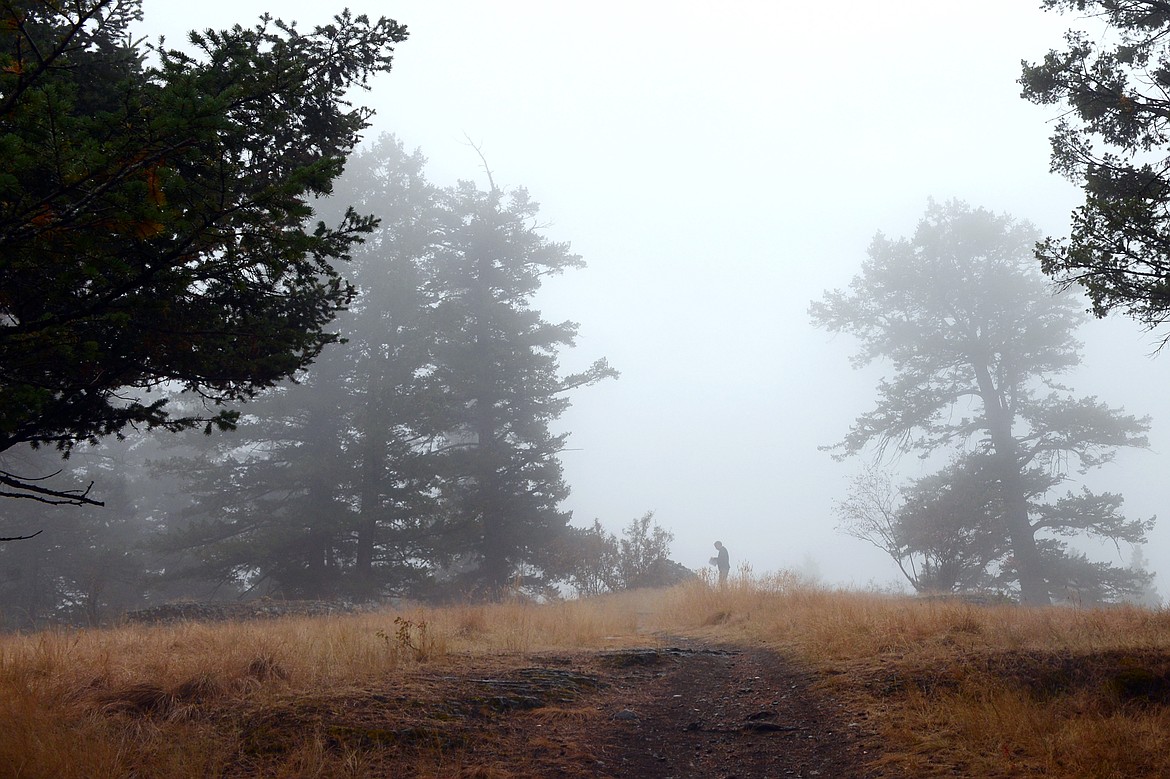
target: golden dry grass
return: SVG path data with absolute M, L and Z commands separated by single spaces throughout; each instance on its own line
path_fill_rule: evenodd
M 1053 777 L 1170 777 L 1170 752 L 1164 747 L 1170 737 L 1170 612 L 1129 607 L 1093 609 L 978 606 L 956 601 L 925 600 L 805 587 L 792 577 L 781 575 L 760 580 L 742 576 L 723 591 L 707 588 L 682 588 L 664 594 L 663 624 L 716 640 L 762 644 L 796 656 L 822 676 L 822 688 L 844 701 L 852 716 L 872 733 L 874 745 L 884 753 L 879 762 L 892 776 Z
M 541 651 L 593 649 L 636 640 L 639 598 L 568 602 L 549 606 L 526 604 L 473 605 L 436 609 L 410 609 L 332 618 L 290 618 L 259 622 L 52 631 L 0 637 L 0 776 L 62 778 L 112 776 L 206 777 L 225 774 L 280 776 L 364 776 L 362 739 L 334 732 L 331 745 L 300 739 L 324 720 L 323 709 L 344 707 L 369 697 L 372 689 L 408 689 L 418 699 L 440 696 L 409 674 L 422 667 L 456 673 L 472 656 L 480 666 L 494 655 L 520 657 Z M 444 749 L 419 749 L 418 775 L 450 776 L 458 765 L 442 761 Z
M 842 700 L 848 715 L 872 739 L 877 768 L 890 776 L 1067 777 L 1170 777 L 1170 613 L 1133 608 L 1089 609 L 982 606 L 817 588 L 786 574 L 756 577 L 742 571 L 722 590 L 702 581 L 672 589 L 542 605 L 520 603 L 403 610 L 342 617 L 51 632 L 0 637 L 0 775 L 20 777 L 370 776 L 382 770 L 387 751 L 410 761 L 414 776 L 520 776 L 540 773 L 506 758 L 521 741 L 532 754 L 560 754 L 568 766 L 588 756 L 571 734 L 588 730 L 597 711 L 568 703 L 543 706 L 522 720 L 546 735 L 505 731 L 489 736 L 464 731 L 447 702 L 470 669 L 515 666 L 532 656 L 654 644 L 667 635 L 687 635 L 715 642 L 763 645 L 797 658 L 819 675 L 823 691 Z M 467 740 L 493 759 L 467 759 Z M 383 712 L 392 704 L 397 713 L 391 722 Z

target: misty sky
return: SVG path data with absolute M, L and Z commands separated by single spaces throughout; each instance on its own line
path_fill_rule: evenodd
M 1072 21 L 1017 0 L 962 4 L 915 0 L 895 4 L 755 2 L 386 2 L 349 2 L 352 11 L 394 17 L 411 30 L 390 72 L 353 98 L 378 110 L 368 137 L 389 131 L 430 158 L 429 177 L 435 184 L 487 180 L 469 140 L 481 148 L 499 186 L 526 186 L 541 206 L 549 238 L 569 242 L 588 267 L 549 282 L 538 303 L 548 319 L 579 321 L 582 338 L 561 362 L 568 372 L 606 356 L 623 377 L 577 392 L 561 424 L 573 433 L 563 459 L 575 525 L 599 519 L 614 532 L 649 509 L 675 535 L 674 558 L 690 567 L 704 566 L 717 538 L 758 573 L 810 564 L 830 583 L 855 586 L 896 584 L 899 574 L 886 555 L 836 531 L 832 508 L 861 462 L 836 463 L 817 447 L 839 441 L 855 416 L 871 407 L 881 370 L 852 371 L 848 361 L 855 344 L 811 328 L 807 304 L 856 275 L 874 233 L 898 237 L 911 233 L 930 199 L 958 199 L 1033 222 L 1047 234 L 1063 234 L 1079 193 L 1048 170 L 1048 137 L 1057 112 L 1019 99 L 1020 59 L 1040 59 Z M 1128 517 L 1165 516 L 1145 552 L 1163 596 L 1170 594 L 1170 488 L 1163 476 L 1170 408 L 1163 391 L 1170 355 L 1148 357 L 1156 341 L 1120 317 L 1085 327 L 1084 370 L 1067 380 L 1075 390 L 1153 417 L 1152 451 L 1125 452 L 1087 484 L 1125 494 Z M 258 0 L 146 1 L 143 33 L 179 45 L 187 29 L 253 23 L 264 10 L 309 27 L 344 7 L 343 3 Z M 912 454 L 898 464 L 907 477 L 924 473 Z M 1129 549 L 1099 551 L 1127 564 Z

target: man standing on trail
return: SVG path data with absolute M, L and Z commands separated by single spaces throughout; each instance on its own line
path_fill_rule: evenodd
M 719 584 L 721 587 L 725 586 L 730 567 L 728 551 L 719 540 L 713 544 L 718 551 L 717 556 L 710 559 L 711 564 L 716 566 L 719 572 Z

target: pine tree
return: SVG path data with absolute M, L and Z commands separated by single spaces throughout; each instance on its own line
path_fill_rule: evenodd
M 1098 317 L 1120 310 L 1153 330 L 1170 320 L 1170 167 L 1166 147 L 1170 121 L 1170 42 L 1170 14 L 1162 0 L 1044 0 L 1043 6 L 1094 21 L 1092 30 L 1069 30 L 1063 50 L 1051 50 L 1040 63 L 1024 63 L 1021 81 L 1024 97 L 1035 103 L 1062 107 L 1052 137 L 1052 167 L 1082 188 L 1085 202 L 1072 213 L 1071 233 L 1067 239 L 1047 238 L 1036 251 L 1045 272 L 1066 285 L 1078 285 L 1087 294 Z
M 475 565 L 472 582 L 489 590 L 504 586 L 524 565 L 536 563 L 566 527 L 569 516 L 559 506 L 568 493 L 558 456 L 568 435 L 551 433 L 549 427 L 568 407 L 567 391 L 617 374 L 601 359 L 581 373 L 562 377 L 558 372 L 558 350 L 573 345 L 578 326 L 573 322 L 549 323 L 530 305 L 544 277 L 582 266 L 581 258 L 571 253 L 567 244 L 549 241 L 533 226 L 539 209 L 522 188 L 507 195 L 493 185 L 486 192 L 465 181 L 445 192 L 442 232 L 436 259 L 437 302 L 434 313 L 437 328 L 436 377 L 445 388 L 456 414 L 448 434 L 449 471 L 444 495 L 461 538 Z
M 582 264 L 564 245 L 547 241 L 531 224 L 538 210 L 525 193 L 481 192 L 468 183 L 442 192 L 425 181 L 421 154 L 407 154 L 399 141 L 386 136 L 354 157 L 352 169 L 339 183 L 339 196 L 364 202 L 382 221 L 353 256 L 352 273 L 358 294 L 350 311 L 337 320 L 346 342 L 332 347 L 294 385 L 269 392 L 250 407 L 237 438 L 226 438 L 199 466 L 181 465 L 192 474 L 205 470 L 196 513 L 204 515 L 184 536 L 186 544 L 212 543 L 205 557 L 220 578 L 302 595 L 344 594 L 361 597 L 421 592 L 436 572 L 466 569 L 452 587 L 498 589 L 514 574 L 540 570 L 569 516 L 558 507 L 567 493 L 558 456 L 568 434 L 552 435 L 548 426 L 567 408 L 567 391 L 614 374 L 602 359 L 580 375 L 558 375 L 557 349 L 573 344 L 575 323 L 547 324 L 530 304 L 543 276 Z M 326 214 L 334 205 L 327 200 L 317 205 Z
M 175 431 L 201 426 L 228 428 L 238 416 L 232 405 L 297 373 L 338 337 L 325 328 L 353 296 L 336 266 L 373 221 L 348 209 L 333 226 L 309 224 L 311 198 L 328 193 L 371 113 L 346 102 L 348 91 L 389 68 L 393 49 L 407 34 L 395 21 L 343 14 L 306 34 L 266 15 L 253 27 L 190 34 L 191 53 L 158 47 L 156 64 L 147 64 L 142 46 L 128 37 L 129 24 L 140 16 L 140 0 L 79 0 L 67 3 L 11 0 L 0 6 L 0 283 L 0 453 L 25 443 L 68 450 L 138 425 Z M 45 485 L 38 476 L 0 469 L 0 494 L 50 502 L 95 503 L 86 491 Z M 176 417 L 158 388 L 172 383 L 208 401 Z
M 1045 503 L 1038 500 L 1061 481 L 1070 459 L 1086 471 L 1109 462 L 1120 447 L 1145 447 L 1149 420 L 1124 414 L 1093 397 L 1078 398 L 1055 380 L 1080 361 L 1074 330 L 1084 321 L 1076 300 L 1068 295 L 1053 295 L 1031 256 L 1037 233 L 1031 226 L 956 202 L 931 205 L 911 239 L 890 240 L 878 234 L 849 292 L 833 291 L 809 309 L 815 323 L 831 331 L 855 334 L 861 345 L 856 364 L 887 360 L 895 374 L 879 383 L 877 408 L 860 416 L 837 449 L 842 456 L 859 453 L 869 445 L 928 454 L 941 449 L 969 447 L 986 458 L 987 478 L 998 487 L 997 499 L 1012 557 L 1004 560 L 1005 575 L 1013 579 L 1026 603 L 1046 603 L 1073 583 L 1105 596 L 1126 583 L 1110 565 L 1089 565 L 1060 538 L 1082 534 L 1141 544 L 1153 521 L 1126 520 L 1119 512 L 1120 496 L 1085 492 Z

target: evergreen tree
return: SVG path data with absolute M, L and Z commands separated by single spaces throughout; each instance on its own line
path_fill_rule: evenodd
M 913 588 L 919 593 L 952 593 L 981 591 L 995 586 L 992 565 L 1010 555 L 999 491 L 986 466 L 985 457 L 973 454 L 959 456 L 940 472 L 915 480 L 900 490 L 895 490 L 888 475 L 871 466 L 855 480 L 848 497 L 835 506 L 843 532 L 871 543 L 889 555 Z
M 442 476 L 441 456 L 435 451 L 442 432 L 451 426 L 453 417 L 444 389 L 435 377 L 436 324 L 432 315 L 439 296 L 435 281 L 435 242 L 439 233 L 439 191 L 424 178 L 425 159 L 420 152 L 407 153 L 401 141 L 385 135 L 355 156 L 331 203 L 361 201 L 377 212 L 381 223 L 355 254 L 353 270 L 360 297 L 345 320 L 348 339 L 346 350 L 350 364 L 346 380 L 353 403 L 350 425 L 355 462 L 357 519 L 354 589 L 371 593 L 404 587 L 417 588 L 437 565 L 449 557 L 443 537 L 447 529 L 437 496 Z
M 255 27 L 189 34 L 192 53 L 157 47 L 157 65 L 146 65 L 141 47 L 129 37 L 129 25 L 140 16 L 140 0 L 82 0 L 66 3 L 8 0 L 0 4 L 0 278 L 0 453 L 22 444 L 47 445 L 67 452 L 76 444 L 118 434 L 130 425 L 175 430 L 232 425 L 237 413 L 226 407 L 303 370 L 337 336 L 324 329 L 353 294 L 334 266 L 373 221 L 349 210 L 332 226 L 308 224 L 311 197 L 327 194 L 371 113 L 345 100 L 349 90 L 390 67 L 392 47 L 406 37 L 405 28 L 390 20 L 343 14 L 307 34 L 265 15 Z M 95 503 L 86 490 L 57 487 L 0 466 L 0 494 L 50 502 Z M 176 417 L 156 390 L 167 383 L 180 385 L 208 402 Z
M 1023 63 L 1023 97 L 1036 103 L 1063 106 L 1052 140 L 1052 168 L 1083 187 L 1084 203 L 1073 212 L 1071 234 L 1067 240 L 1047 239 L 1037 249 L 1044 271 L 1065 284 L 1078 284 L 1085 290 L 1098 317 L 1114 310 L 1123 311 L 1152 329 L 1170 320 L 1170 168 L 1167 141 L 1170 124 L 1170 13 L 1162 0 L 1044 0 L 1043 6 L 1096 21 L 1089 31 L 1068 31 L 1064 50 L 1051 50 L 1040 63 Z
M 435 497 L 438 461 L 430 450 L 447 411 L 429 379 L 434 338 L 427 287 L 435 229 L 436 190 L 424 179 L 422 155 L 408 155 L 398 141 L 388 136 L 354 155 L 334 197 L 316 204 L 322 214 L 334 213 L 342 201 L 360 201 L 377 210 L 379 225 L 354 253 L 350 272 L 358 293 L 353 305 L 336 320 L 346 342 L 331 347 L 292 385 L 267 393 L 251 405 L 238 436 L 227 436 L 196 465 L 180 459 L 178 468 L 205 475 L 193 486 L 199 499 L 189 513 L 197 520 L 173 539 L 192 548 L 207 544 L 206 557 L 192 571 L 294 597 L 346 596 L 364 598 L 415 590 L 434 566 L 442 528 Z
M 185 444 L 196 449 L 198 454 L 180 454 L 162 465 L 163 472 L 182 477 L 193 502 L 179 519 L 172 519 L 164 551 L 187 559 L 187 568 L 172 574 L 213 580 L 227 586 L 227 590 L 255 594 L 273 594 L 291 598 L 319 598 L 340 595 L 341 576 L 352 557 L 352 463 L 345 453 L 346 431 L 340 387 L 321 378 L 338 356 L 328 351 L 299 384 L 268 391 L 251 404 L 237 431 L 212 438 L 188 435 Z
M 1159 608 L 1164 604 L 1161 596 L 1154 584 L 1155 575 L 1148 570 L 1148 563 L 1140 546 L 1135 546 L 1132 551 L 1129 569 L 1139 575 L 1144 582 L 1139 592 L 1129 594 L 1128 601 L 1147 608 Z
M 493 185 L 485 192 L 466 181 L 445 192 L 442 232 L 436 255 L 436 377 L 445 388 L 455 415 L 447 435 L 449 471 L 443 493 L 451 511 L 461 547 L 475 564 L 468 583 L 492 589 L 501 587 L 526 564 L 537 564 L 568 524 L 568 514 L 559 507 L 568 493 L 558 456 L 568 434 L 553 435 L 548 428 L 568 406 L 567 391 L 617 374 L 601 359 L 582 373 L 563 377 L 558 374 L 558 349 L 573 345 L 578 326 L 573 322 L 549 323 L 530 305 L 544 277 L 583 265 L 566 244 L 549 241 L 533 226 L 538 209 L 523 188 L 507 194 Z
M 332 347 L 294 385 L 271 391 L 251 405 L 237 438 L 224 437 L 199 463 L 176 466 L 199 478 L 191 527 L 174 537 L 192 548 L 209 544 L 199 570 L 229 581 L 297 596 L 419 594 L 437 572 L 467 569 L 449 587 L 503 586 L 513 573 L 544 566 L 546 549 L 568 519 L 557 506 L 566 493 L 557 456 L 566 436 L 551 436 L 547 427 L 566 407 L 565 391 L 613 373 L 602 361 L 580 376 L 558 377 L 556 349 L 572 342 L 575 324 L 548 325 L 528 306 L 543 274 L 580 264 L 563 246 L 545 241 L 528 223 L 537 210 L 521 193 L 501 207 L 502 195 L 477 192 L 470 184 L 442 193 L 425 181 L 421 154 L 407 154 L 399 141 L 386 136 L 358 155 L 338 186 L 340 197 L 364 202 L 382 220 L 366 242 L 354 251 L 352 273 L 358 294 L 351 309 L 337 320 L 347 341 Z M 317 204 L 327 214 L 332 200 Z
M 1146 446 L 1147 420 L 1127 415 L 1092 398 L 1076 398 L 1055 379 L 1079 362 L 1079 346 L 1072 335 L 1083 319 L 1072 296 L 1053 295 L 1032 261 L 1033 227 L 955 202 L 946 205 L 932 204 L 911 239 L 891 240 L 878 234 L 849 292 L 833 291 L 809 309 L 815 323 L 832 331 L 853 333 L 862 344 L 856 364 L 886 359 L 894 369 L 893 379 L 880 381 L 877 408 L 860 416 L 838 449 L 842 456 L 859 453 L 869 444 L 928 454 L 940 449 L 968 445 L 986 458 L 987 478 L 993 483 L 1012 557 L 1004 561 L 1006 575 L 1015 579 L 1024 602 L 1045 604 L 1073 578 L 1094 580 L 1105 593 L 1112 566 L 1085 567 L 1059 537 L 1085 535 L 1142 544 L 1153 521 L 1129 521 L 1118 513 L 1118 496 L 1083 493 L 1043 504 L 1034 499 L 1057 485 L 1070 459 L 1086 470 L 1108 463 L 1119 447 Z

